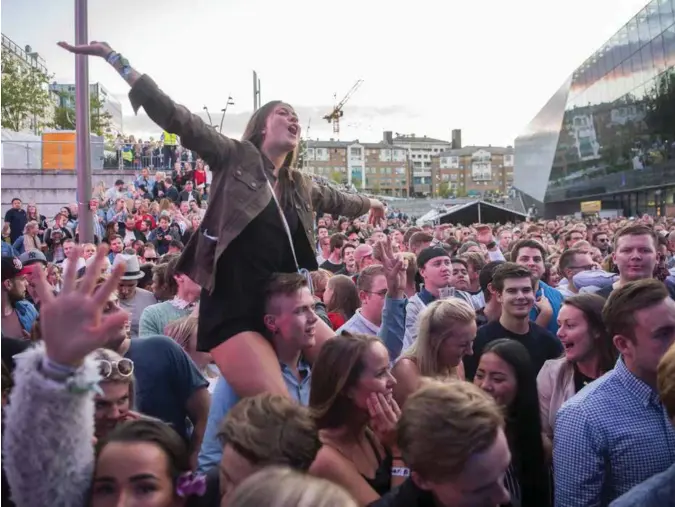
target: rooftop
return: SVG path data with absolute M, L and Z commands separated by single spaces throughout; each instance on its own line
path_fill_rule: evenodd
M 447 141 L 428 137 L 427 136 L 417 137 L 413 134 L 409 135 L 398 135 L 393 139 L 394 143 L 424 143 L 441 144 L 445 144 L 450 145 L 451 143 Z
M 510 146 L 505 147 L 489 146 L 467 146 L 457 149 L 447 150 L 438 154 L 439 157 L 446 156 L 462 156 L 471 155 L 477 151 L 484 150 L 496 155 L 513 154 L 515 150 Z

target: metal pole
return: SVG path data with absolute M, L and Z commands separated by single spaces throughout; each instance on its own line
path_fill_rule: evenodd
M 79 229 L 79 243 L 94 243 L 94 236 L 93 217 L 89 205 L 92 193 L 91 180 L 90 129 L 90 108 L 88 62 L 88 55 L 76 55 L 76 70 L 75 74 L 76 88 L 76 158 L 77 190 Z M 75 41 L 77 45 L 88 44 L 88 9 L 87 0 L 75 0 Z
M 253 112 L 257 111 L 258 107 L 258 82 L 257 75 L 256 71 L 253 71 L 253 101 L 254 99 L 253 108 Z

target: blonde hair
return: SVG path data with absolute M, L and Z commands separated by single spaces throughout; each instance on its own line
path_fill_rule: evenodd
M 326 480 L 299 473 L 289 468 L 281 467 L 268 467 L 252 475 L 242 482 L 235 490 L 232 498 L 229 503 L 230 507 L 258 507 L 263 505 L 267 507 L 357 507 L 357 503 L 342 487 Z
M 443 342 L 452 334 L 454 324 L 467 324 L 476 320 L 476 314 L 472 307 L 461 299 L 453 298 L 451 299 L 434 301 L 423 311 L 420 317 L 418 337 L 413 344 L 402 356 L 413 360 L 419 369 L 421 376 L 432 377 L 443 377 L 456 376 L 456 367 L 450 368 L 439 363 L 439 352 Z
M 668 414 L 671 419 L 675 419 L 675 344 L 672 344 L 659 363 L 657 371 L 657 381 L 658 389 L 662 402 L 665 407 Z
M 198 326 L 198 317 L 194 312 L 189 315 L 172 321 L 164 327 L 164 334 L 172 339 L 187 352 L 191 352 L 194 347 L 191 347 L 191 341 L 193 344 L 196 339 Z
M 432 481 L 446 481 L 460 473 L 472 455 L 483 452 L 493 445 L 504 422 L 501 411 L 492 398 L 475 385 L 464 381 L 441 382 L 427 379 L 420 389 L 407 399 L 398 423 L 398 443 L 404 462 L 424 479 Z

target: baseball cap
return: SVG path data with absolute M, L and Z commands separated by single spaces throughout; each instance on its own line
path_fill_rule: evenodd
M 26 274 L 26 270 L 24 268 L 22 263 L 18 257 L 2 256 L 2 263 L 1 267 L 2 275 L 2 280 L 3 282 L 7 280 L 12 279 L 18 276 Z
M 44 254 L 39 250 L 33 249 L 28 251 L 27 251 L 20 255 L 19 258 L 24 267 L 37 263 L 49 264 Z
M 373 250 L 372 246 L 365 244 L 361 244 L 357 246 L 353 253 L 355 261 L 358 263 L 364 258 L 373 255 Z
M 450 257 L 449 253 L 441 246 L 431 246 L 422 250 L 419 254 L 417 258 L 417 263 L 418 269 L 423 268 L 428 261 L 434 258 L 443 256 L 444 257 Z

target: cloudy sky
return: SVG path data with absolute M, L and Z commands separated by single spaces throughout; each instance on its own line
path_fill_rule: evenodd
M 252 110 L 252 70 L 256 69 L 261 80 L 263 102 L 279 98 L 295 106 L 305 129 L 310 124 L 309 137 L 326 139 L 334 136 L 329 124 L 320 118 L 331 110 L 336 92 L 339 100 L 359 78 L 365 82 L 345 107 L 340 138 L 379 141 L 384 130 L 448 139 L 452 128 L 462 128 L 464 144 L 509 145 L 566 78 L 586 58 L 646 4 L 646 0 L 372 0 L 133 0 L 94 0 L 89 2 L 89 32 L 91 40 L 105 40 L 130 60 L 135 69 L 150 74 L 171 97 L 199 113 L 206 104 L 215 123 L 220 123 L 220 111 L 230 93 L 234 98 L 224 122 L 223 132 L 239 137 Z M 74 82 L 74 58 L 54 44 L 59 40 L 74 40 L 74 0 L 2 0 L 2 32 L 22 47 L 28 44 L 43 57 L 58 82 Z M 91 59 L 90 81 L 99 81 L 122 101 L 125 114 L 125 131 L 145 137 L 161 132 L 142 112 L 134 118 L 126 96 L 128 85 L 102 60 Z

